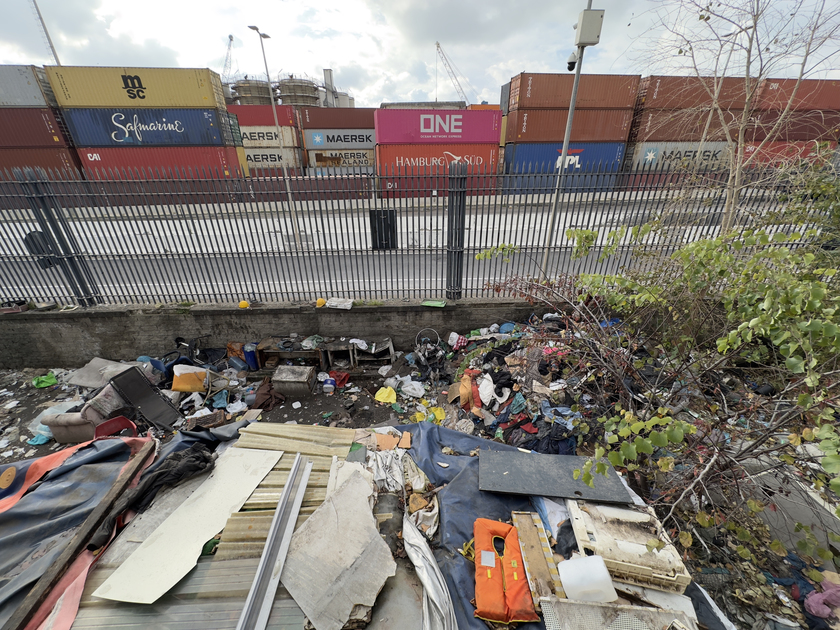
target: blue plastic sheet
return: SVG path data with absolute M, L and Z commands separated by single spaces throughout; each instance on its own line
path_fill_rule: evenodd
M 32 586 L 64 550 L 78 527 L 100 502 L 112 486 L 130 456 L 130 447 L 120 438 L 98 441 L 76 452 L 61 465 L 44 476 L 41 484 L 27 493 L 11 508 L 0 515 L 0 623 L 0 627 L 8 620 Z
M 438 493 L 440 509 L 439 547 L 433 552 L 447 583 L 458 621 L 459 630 L 467 629 L 486 630 L 485 622 L 474 617 L 475 608 L 470 602 L 475 596 L 475 566 L 457 552 L 465 543 L 472 539 L 474 522 L 478 517 L 508 521 L 512 511 L 534 511 L 527 497 L 484 492 L 478 489 L 478 457 L 469 457 L 469 452 L 477 448 L 482 450 L 515 451 L 514 447 L 443 428 L 431 423 L 422 422 L 401 429 L 412 432 L 412 445 L 409 453 L 415 462 L 436 486 L 448 485 Z M 518 629 L 533 630 L 545 627 L 543 622 L 518 625 Z M 443 455 L 442 450 L 445 445 L 462 455 Z M 448 468 L 439 467 L 438 462 L 450 464 Z

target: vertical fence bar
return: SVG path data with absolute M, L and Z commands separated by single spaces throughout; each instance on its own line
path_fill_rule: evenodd
M 454 300 L 461 299 L 463 286 L 464 250 L 466 207 L 467 165 L 454 163 L 449 166 L 447 246 L 447 281 L 446 298 Z

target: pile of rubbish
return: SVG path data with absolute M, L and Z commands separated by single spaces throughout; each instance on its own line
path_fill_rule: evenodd
M 418 331 L 414 346 L 399 353 L 388 339 L 273 337 L 220 350 L 120 363 L 96 358 L 79 370 L 42 374 L 40 385 L 60 389 L 69 399 L 42 412 L 30 428 L 41 445 L 53 439 L 65 448 L 0 466 L 0 546 L 11 551 L 0 560 L 0 618 L 5 627 L 166 627 L 177 618 L 263 629 L 277 614 L 316 630 L 388 626 L 386 610 L 415 600 L 417 610 L 403 610 L 399 626 L 432 629 L 501 627 L 768 630 L 797 627 L 832 628 L 840 625 L 840 577 L 819 545 L 840 541 L 840 522 L 808 479 L 757 458 L 745 476 L 727 477 L 714 464 L 743 446 L 739 427 L 764 422 L 761 412 L 776 392 L 733 371 L 714 374 L 712 386 L 682 372 L 642 343 L 618 351 L 609 341 L 624 336 L 619 319 L 605 320 L 592 329 L 559 312 L 523 322 L 500 322 L 473 331 Z M 313 414 L 306 424 L 269 421 L 269 412 L 288 401 L 334 398 L 345 415 Z M 349 429 L 350 414 L 364 395 L 386 421 Z M 716 395 L 733 419 L 728 424 L 712 423 L 707 400 Z M 623 424 L 604 420 L 621 407 L 655 410 Z M 741 493 L 737 524 L 723 510 L 728 492 Z M 419 582 L 423 597 L 406 596 L 408 570 Z M 655 432 L 666 417 L 675 422 L 680 434 Z M 609 457 L 600 444 L 616 444 Z

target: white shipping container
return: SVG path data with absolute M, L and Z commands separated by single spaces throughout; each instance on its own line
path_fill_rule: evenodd
M 279 135 L 276 126 L 240 126 L 243 144 L 244 148 L 255 147 L 294 148 L 300 147 L 299 137 L 296 128 L 289 126 L 281 126 Z
M 311 167 L 373 167 L 375 163 L 375 151 L 372 149 L 368 150 L 362 149 L 348 149 L 346 150 L 326 150 L 308 151 L 308 165 Z
M 280 148 L 274 147 L 252 148 L 245 147 L 244 149 L 248 167 L 253 171 L 255 169 L 279 169 L 285 166 L 287 168 L 301 168 L 300 150 L 295 148 Z
M 632 166 L 660 170 L 673 170 L 683 167 L 698 167 L 715 170 L 729 168 L 729 150 L 727 142 L 708 142 L 701 144 L 697 142 L 647 142 L 635 144 Z
M 58 107 L 55 97 L 43 69 L 30 65 L 0 65 L 0 107 L 19 108 L 35 107 L 39 108 L 50 107 Z
M 310 150 L 337 149 L 374 149 L 376 144 L 376 135 L 374 129 L 305 129 L 304 134 L 305 149 Z

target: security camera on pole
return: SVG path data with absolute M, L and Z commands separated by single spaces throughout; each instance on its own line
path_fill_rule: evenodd
M 575 71 L 574 81 L 561 155 L 557 163 L 559 171 L 552 201 L 552 209 L 549 229 L 546 233 L 541 269 L 541 277 L 545 280 L 547 273 L 549 246 L 554 236 L 560 192 L 563 188 L 574 113 L 585 47 L 595 45 L 599 43 L 605 10 L 591 10 L 592 0 L 588 0 L 587 9 L 580 13 L 578 22 L 572 27 L 576 30 L 575 37 L 576 52 L 571 54 L 567 62 L 569 71 Z

